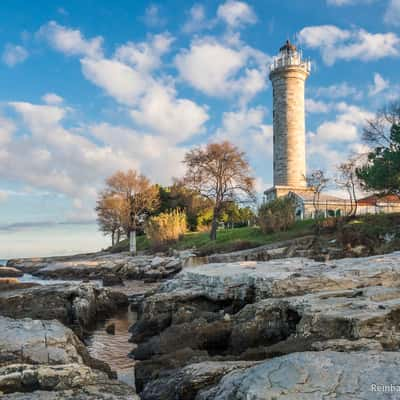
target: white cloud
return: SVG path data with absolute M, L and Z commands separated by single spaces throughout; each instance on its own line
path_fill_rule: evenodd
M 345 98 L 351 97 L 357 99 L 358 99 L 362 96 L 362 92 L 356 88 L 350 85 L 346 82 L 342 82 L 340 83 L 325 87 L 320 87 L 313 90 L 316 96 L 324 97 L 332 99 Z
M 387 9 L 385 13 L 384 18 L 385 23 L 389 24 L 390 25 L 399 26 L 400 24 L 400 0 L 389 0 L 389 3 Z
M 207 20 L 204 7 L 202 4 L 196 3 L 190 8 L 188 15 L 188 19 L 182 28 L 183 32 L 190 33 L 203 30 L 212 28 L 215 24 L 215 20 Z
M 175 62 L 181 77 L 189 83 L 195 88 L 211 96 L 222 97 L 233 95 L 237 95 L 242 98 L 243 102 L 250 100 L 253 96 L 266 87 L 267 66 L 270 58 L 263 53 L 241 43 L 236 47 L 228 45 L 211 38 L 198 39 L 193 41 L 189 50 L 182 50 L 176 57 Z
M 177 98 L 174 89 L 155 84 L 145 95 L 141 100 L 138 108 L 131 111 L 132 118 L 139 124 L 151 129 L 151 130 L 167 137 L 173 142 L 181 142 L 202 131 L 204 123 L 208 120 L 208 115 L 206 109 L 187 99 L 181 99 Z
M 327 4 L 329 5 L 338 6 L 344 6 L 362 4 L 369 4 L 377 0 L 327 0 Z
M 7 66 L 11 67 L 15 66 L 15 65 L 23 62 L 27 59 L 29 54 L 27 50 L 22 46 L 9 43 L 8 42 L 5 47 L 4 51 L 2 55 L 2 60 Z
M 217 140 L 227 140 L 231 141 L 243 149 L 251 159 L 253 164 L 259 164 L 263 165 L 272 160 L 273 143 L 272 145 L 273 132 L 272 125 L 264 124 L 264 119 L 266 112 L 265 108 L 261 107 L 257 107 L 231 112 L 227 112 L 223 113 L 222 122 L 221 126 L 216 133 Z
M 320 168 L 331 170 L 349 155 L 350 153 L 360 149 L 360 136 L 361 130 L 367 119 L 370 119 L 373 115 L 369 112 L 356 106 L 341 102 L 336 105 L 335 109 L 338 113 L 335 119 L 331 121 L 325 121 L 313 132 L 308 132 L 308 141 L 307 150 L 309 158 Z
M 0 120 L 0 127 L 0 180 L 5 179 L 41 190 L 64 195 L 71 201 L 72 208 L 66 218 L 92 218 L 97 192 L 104 183 L 104 179 L 119 169 L 125 170 L 131 168 L 141 171 L 151 179 L 162 184 L 171 183 L 172 176 L 181 176 L 183 172 L 183 165 L 181 161 L 187 149 L 176 145 L 173 134 L 179 135 L 176 131 L 163 136 L 151 134 L 144 131 L 103 123 L 86 126 L 76 121 L 74 126 L 67 129 L 64 121 L 69 114 L 69 108 L 61 106 L 39 105 L 26 102 L 10 102 L 10 106 L 16 111 L 18 117 L 16 121 Z M 175 107 L 182 115 L 169 115 L 163 119 L 173 118 L 168 123 L 176 128 L 180 125 L 182 131 L 181 135 L 190 134 L 197 129 L 195 115 L 187 112 L 186 104 L 182 109 L 179 104 Z M 16 122 L 21 135 L 11 135 L 16 129 Z M 162 118 L 158 123 L 162 124 Z
M 40 28 L 37 35 L 46 39 L 53 48 L 67 55 L 75 55 L 91 57 L 102 57 L 102 47 L 103 39 L 100 35 L 91 39 L 86 39 L 78 29 L 74 29 L 63 26 L 54 21 L 51 21 Z
M 357 59 L 363 61 L 368 61 L 381 59 L 387 57 L 399 56 L 400 52 L 400 38 L 394 33 L 370 33 L 362 29 L 344 30 L 332 25 L 316 26 L 306 27 L 301 30 L 299 34 L 299 41 L 308 47 L 320 50 L 322 58 L 327 65 L 333 65 L 339 59 L 347 60 Z
M 375 96 L 389 87 L 389 81 L 385 80 L 379 73 L 375 73 L 374 76 L 374 84 L 369 86 L 369 96 Z
M 44 95 L 43 94 L 42 99 L 46 104 L 51 105 L 58 105 L 62 103 L 63 103 L 63 98 L 60 96 L 54 93 L 48 93 Z
M 3 146 L 10 142 L 13 134 L 15 132 L 16 128 L 15 124 L 10 120 L 6 118 L 5 118 L 0 115 L 0 146 Z M 1 152 L 0 155 L 1 157 Z
M 154 4 L 148 6 L 145 11 L 145 15 L 142 18 L 145 24 L 149 26 L 150 27 L 155 28 L 160 27 L 165 25 L 167 21 L 165 17 L 161 16 L 161 12 L 160 7 Z
M 254 24 L 257 20 L 256 16 L 254 12 L 250 6 L 246 3 L 241 1 L 232 0 L 228 0 L 223 4 L 219 6 L 217 12 L 217 16 L 232 28 L 237 28 L 242 26 L 246 24 Z
M 142 96 L 148 86 L 149 78 L 140 73 L 136 70 L 121 62 L 113 59 L 95 59 L 85 58 L 81 60 L 82 70 L 85 77 L 96 85 L 104 89 L 106 93 L 113 97 L 118 101 L 123 104 L 133 105 L 137 102 L 140 96 Z
M 169 33 L 164 33 L 152 36 L 148 42 L 143 42 L 137 43 L 129 42 L 116 49 L 115 56 L 116 59 L 122 62 L 130 65 L 140 71 L 147 72 L 159 67 L 161 63 L 161 56 L 168 52 L 174 39 Z
M 329 110 L 329 104 L 326 103 L 321 101 L 317 101 L 312 99 L 305 99 L 305 108 L 307 112 L 312 113 L 327 113 Z

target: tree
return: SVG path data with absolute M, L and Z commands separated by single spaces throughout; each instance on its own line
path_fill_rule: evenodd
M 340 164 L 337 168 L 339 176 L 336 179 L 337 186 L 347 191 L 349 197 L 350 205 L 350 209 L 347 213 L 348 216 L 355 216 L 357 213 L 357 206 L 358 208 L 356 190 L 358 181 L 356 172 L 358 159 L 355 157 L 351 157 L 348 161 Z
M 263 233 L 272 233 L 282 231 L 287 231 L 295 222 L 295 203 L 293 199 L 288 196 L 284 196 L 273 200 L 262 205 L 261 206 L 258 211 L 258 223 Z
M 106 235 L 111 235 L 113 247 L 117 243 L 119 243 L 122 231 L 123 200 L 118 196 L 114 196 L 105 191 L 100 193 L 96 208 L 97 216 L 97 220 L 101 231 Z
M 149 180 L 144 176 L 139 174 L 133 170 L 129 170 L 126 172 L 119 171 L 107 179 L 106 184 L 106 191 L 109 195 L 117 197 L 122 200 L 121 213 L 121 217 L 122 225 L 127 236 L 130 240 L 130 251 L 132 255 L 136 255 L 136 233 L 138 229 L 142 227 L 148 215 L 155 210 L 159 202 L 159 192 L 157 187 L 151 184 Z
M 160 194 L 160 205 L 156 213 L 168 212 L 172 210 L 181 210 L 185 211 L 187 218 L 187 222 L 188 228 L 192 231 L 197 231 L 198 217 L 205 211 L 209 209 L 213 206 L 212 202 L 199 195 L 198 193 L 187 187 L 185 185 L 181 180 L 175 180 L 172 186 L 166 187 L 159 186 Z
M 227 141 L 220 143 L 210 143 L 205 148 L 199 147 L 195 148 L 188 152 L 185 156 L 184 162 L 187 168 L 184 180 L 185 185 L 190 189 L 200 194 L 214 204 L 210 236 L 210 240 L 216 240 L 218 221 L 226 205 L 233 201 L 241 201 L 241 196 L 254 198 L 254 179 L 251 175 L 250 167 L 242 152 L 238 148 Z
M 318 218 L 320 214 L 320 208 L 319 210 L 320 202 L 320 196 L 323 190 L 325 190 L 329 182 L 329 178 L 326 177 L 323 170 L 314 170 L 308 175 L 306 177 L 307 186 L 311 188 L 313 192 L 313 206 L 315 210 L 315 217 Z
M 377 114 L 374 120 L 368 121 L 363 133 L 364 141 L 376 147 L 368 155 L 368 160 L 364 165 L 356 170 L 357 175 L 361 182 L 361 186 L 364 190 L 371 191 L 378 191 L 381 195 L 394 194 L 400 197 L 400 103 L 393 103 L 385 108 Z

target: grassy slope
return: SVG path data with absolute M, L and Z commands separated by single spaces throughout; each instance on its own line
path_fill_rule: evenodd
M 313 221 L 299 221 L 289 230 L 285 232 L 281 232 L 270 234 L 263 234 L 258 227 L 248 227 L 225 230 L 218 230 L 217 239 L 215 242 L 210 241 L 208 232 L 194 232 L 188 233 L 178 242 L 168 247 L 181 250 L 195 248 L 199 255 L 205 255 L 213 253 L 218 253 L 227 252 L 254 247 L 269 243 L 290 239 L 306 235 L 312 233 L 312 225 Z M 137 244 L 138 250 L 147 250 L 150 248 L 149 243 L 145 236 L 141 236 L 137 238 Z M 121 251 L 128 250 L 128 241 L 125 240 L 115 247 L 113 251 Z

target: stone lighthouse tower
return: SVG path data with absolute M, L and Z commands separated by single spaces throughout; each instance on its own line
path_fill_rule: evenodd
M 290 191 L 307 190 L 305 181 L 306 169 L 305 136 L 305 111 L 304 102 L 305 82 L 310 73 L 311 63 L 302 59 L 302 55 L 293 44 L 288 41 L 280 49 L 279 53 L 270 67 L 270 73 L 269 77 L 272 82 L 273 90 L 273 181 L 274 187 L 265 192 L 268 200 L 285 195 Z

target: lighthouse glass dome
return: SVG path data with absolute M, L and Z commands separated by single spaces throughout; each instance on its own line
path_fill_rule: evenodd
M 273 62 L 270 66 L 270 71 L 272 72 L 278 69 L 282 68 L 286 68 L 291 66 L 295 66 L 297 68 L 303 68 L 306 72 L 311 73 L 311 62 L 308 60 L 303 60 L 301 52 L 297 51 L 296 46 L 292 44 L 288 41 L 286 41 L 285 45 L 281 47 L 278 56 L 273 58 Z

